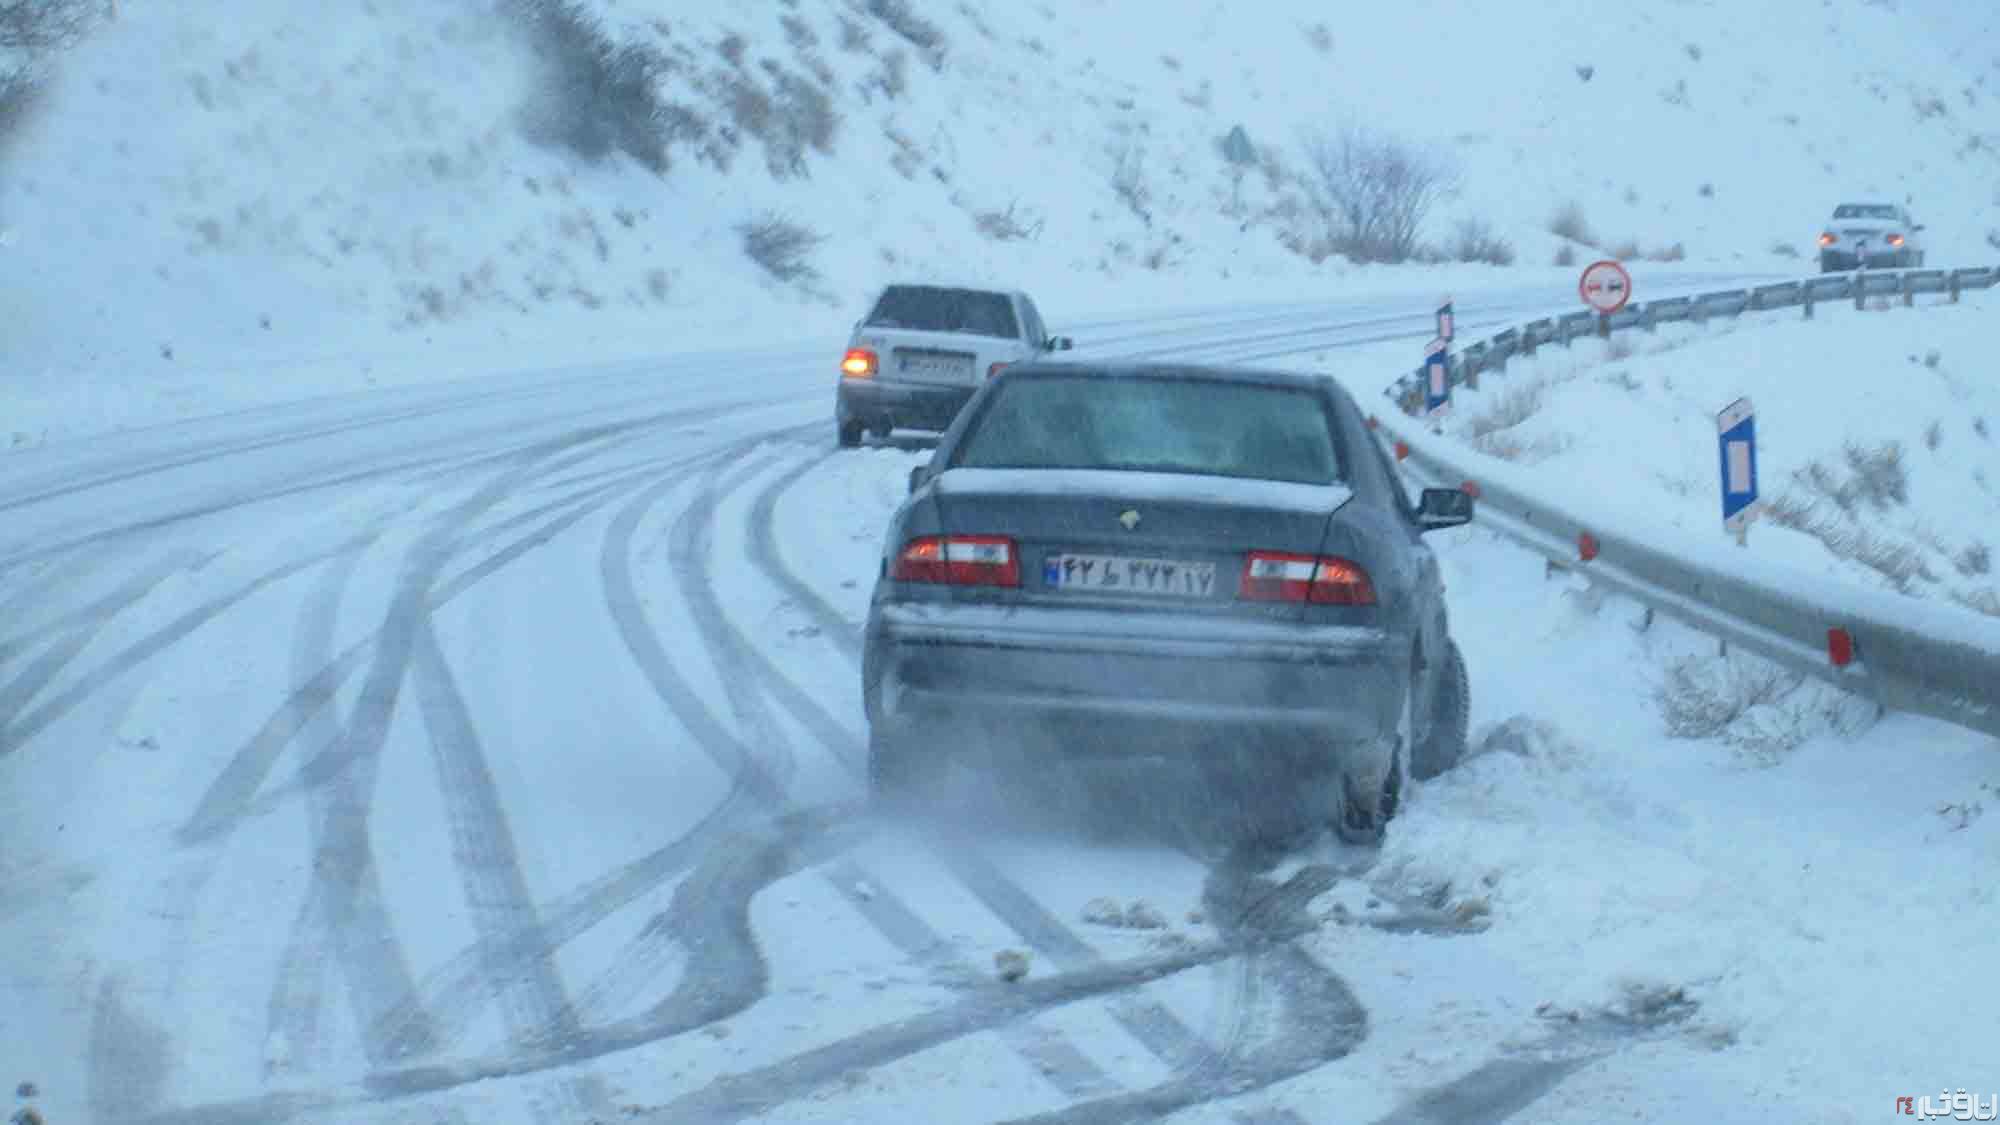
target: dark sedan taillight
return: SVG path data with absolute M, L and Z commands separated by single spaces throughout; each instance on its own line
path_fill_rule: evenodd
M 1349 559 L 1327 556 L 1318 557 L 1278 552 L 1252 552 L 1246 560 L 1239 588 L 1239 598 L 1247 600 L 1359 606 L 1376 604 L 1375 592 L 1366 570 Z
M 1009 537 L 972 535 L 968 536 L 929 536 L 908 540 L 893 562 L 890 576 L 894 581 L 958 585 L 1016 587 L 1020 585 L 1019 557 L 1015 542 Z
M 1824 232 L 1818 237 L 1819 244 L 1823 247 L 1830 246 L 1836 243 L 1838 240 L 1837 236 L 1831 232 Z
M 1888 244 L 1895 247 L 1900 247 L 1905 243 L 1904 235 L 1893 233 L 1887 236 L 1886 240 Z

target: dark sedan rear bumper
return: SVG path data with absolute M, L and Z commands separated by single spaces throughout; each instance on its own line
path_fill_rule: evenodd
M 904 428 L 941 432 L 947 429 L 977 388 L 969 386 L 934 385 L 877 379 L 842 379 L 837 390 L 836 415 L 841 424 L 857 420 L 872 431 Z
M 1342 745 L 1381 745 L 1394 733 L 1410 671 L 1387 633 L 1371 628 L 1079 610 L 908 603 L 879 606 L 871 621 L 866 664 L 869 719 L 909 732 L 971 724 L 1006 741 L 1039 742 L 1038 735 L 1052 735 L 1067 757 L 1142 753 L 1175 735 L 1197 735 L 1224 744 L 1277 740 L 1325 753 Z

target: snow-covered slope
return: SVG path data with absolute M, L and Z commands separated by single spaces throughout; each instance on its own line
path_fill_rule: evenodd
M 587 0 L 611 38 L 650 68 L 651 106 L 614 96 L 580 112 L 574 46 L 484 0 L 349 5 L 193 0 L 120 6 L 118 19 L 65 61 L 56 88 L 0 168 L 0 218 L 12 239 L 0 256 L 0 394 L 57 394 L 114 425 L 221 404 L 217 386 L 246 399 L 577 358 L 825 336 L 846 323 L 865 289 L 892 274 L 937 273 L 1029 283 L 1058 321 L 1086 311 L 1480 283 L 1492 266 L 1356 268 L 1286 249 L 1313 236 L 1302 189 L 1301 131 L 1359 121 L 1449 156 L 1459 186 L 1434 212 L 1425 238 L 1446 246 L 1459 219 L 1483 218 L 1518 250 L 1520 272 L 1549 275 L 1561 241 L 1545 229 L 1558 206 L 1575 201 L 1599 244 L 1786 271 L 1834 199 L 1859 192 L 1908 198 L 1932 227 L 1934 264 L 1985 256 L 1984 231 L 2000 224 L 2000 136 L 1991 128 L 2000 47 L 1982 15 L 1858 0 L 1680 4 L 1616 9 L 1564 0 L 1523 10 L 1425 0 L 1331 15 L 1318 4 L 1137 3 L 915 5 L 884 0 L 763 0 L 735 6 Z M 526 139 L 524 120 L 564 137 L 615 128 L 632 105 L 664 115 L 662 174 L 616 152 L 598 162 Z M 780 280 L 746 256 L 741 224 L 782 217 L 810 236 L 794 280 Z M 1219 141 L 1240 124 L 1259 159 L 1238 181 Z
M 2000 388 L 1994 384 L 1990 329 L 1996 301 L 1984 294 L 1906 309 L 1879 302 L 1864 312 L 1840 303 L 1821 308 L 1811 323 L 1794 312 L 1664 327 L 1654 336 L 1636 332 L 1544 351 L 1484 377 L 1479 390 L 1460 388 L 1442 432 L 1483 453 L 1518 464 L 1547 495 L 1584 495 L 1601 508 L 1629 510 L 1640 522 L 1723 533 L 1720 521 L 1715 415 L 1740 397 L 1749 397 L 1758 412 L 1758 479 L 1765 506 L 1747 544 L 1755 555 L 1856 583 L 1949 600 L 1988 614 L 2000 614 L 1993 527 L 2000 518 Z M 1370 382 L 1358 373 L 1348 380 L 1365 394 Z

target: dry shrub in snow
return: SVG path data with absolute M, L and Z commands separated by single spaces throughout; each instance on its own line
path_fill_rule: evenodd
M 1025 215 L 1017 213 L 1017 204 L 1011 203 L 1003 210 L 989 210 L 976 213 L 974 217 L 975 227 L 983 236 L 998 241 L 1032 240 L 1038 236 L 1043 226 L 1042 219 L 1028 220 Z
M 1149 224 L 1151 217 L 1148 207 L 1150 200 L 1150 191 L 1145 179 L 1145 151 L 1143 147 L 1129 140 L 1120 143 L 1114 153 L 1114 165 L 1111 183 L 1114 193 L 1133 213 Z
M 1992 559 L 1990 549 L 1984 542 L 1970 544 L 1954 558 L 1954 565 L 1961 575 L 1972 577 L 1984 576 L 1992 572 Z
M 1638 259 L 1643 255 L 1641 249 L 1636 241 L 1628 240 L 1611 247 L 1608 252 L 1610 256 L 1621 262 L 1632 261 Z
M 1773 255 L 1788 258 L 1798 258 L 1800 253 L 1797 247 L 1787 240 L 1779 240 L 1772 243 L 1769 249 Z
M 1560 267 L 1570 267 L 1576 264 L 1578 257 L 1572 244 L 1566 243 L 1558 249 L 1552 260 L 1554 265 Z
M 1515 260 L 1515 253 L 1511 244 L 1496 234 L 1484 219 L 1463 219 L 1455 229 L 1448 251 L 1449 257 L 1459 262 L 1482 263 L 1500 266 L 1511 266 Z
M 81 40 L 104 13 L 103 0 L 0 0 L 0 49 L 33 57 L 69 48 Z
M 1900 592 L 1910 592 L 1915 581 L 1936 582 L 1936 577 L 1920 549 L 1884 537 L 1855 519 L 1844 509 L 1834 513 L 1826 512 L 1822 502 L 1800 499 L 1790 494 L 1781 494 L 1767 502 L 1766 513 L 1773 523 L 1800 532 L 1818 540 L 1836 558 L 1859 563 L 1884 577 Z
M 1411 260 L 1418 247 L 1422 224 L 1437 201 L 1453 187 L 1456 179 L 1445 158 L 1368 128 L 1352 124 L 1333 133 L 1308 134 L 1305 144 L 1313 200 L 1336 250 L 1356 262 L 1402 263 Z
M 1549 384 L 1538 380 L 1509 386 L 1496 394 L 1491 405 L 1484 410 L 1469 417 L 1465 434 L 1475 442 L 1496 433 L 1516 427 L 1535 415 L 1543 408 Z
M 1560 206 L 1550 218 L 1548 229 L 1551 233 L 1570 242 L 1588 246 L 1596 245 L 1596 237 L 1590 228 L 1579 203 L 1571 201 Z
M 706 126 L 687 109 L 663 101 L 660 83 L 673 67 L 667 57 L 647 45 L 615 43 L 599 20 L 576 0 L 509 0 L 511 12 L 544 74 L 519 113 L 524 134 L 534 143 L 564 149 L 593 162 L 620 151 L 658 175 L 670 168 L 669 148 L 675 141 L 699 139 Z
M 824 236 L 802 225 L 779 216 L 767 213 L 737 226 L 745 254 L 774 278 L 785 283 L 809 282 L 818 278 L 819 273 L 809 262 L 810 257 L 824 241 Z
M 947 43 L 946 38 L 940 28 L 918 14 L 909 0 L 864 0 L 863 9 L 871 16 L 880 21 L 896 34 L 922 51 L 933 69 L 941 68 Z
M 1670 737 L 1685 739 L 1719 739 L 1769 764 L 1813 736 L 1825 733 L 1851 734 L 1861 729 L 1872 716 L 1872 708 L 1854 697 L 1752 656 L 1733 653 L 1727 656 L 1687 655 L 1670 662 L 1655 689 L 1655 699 Z

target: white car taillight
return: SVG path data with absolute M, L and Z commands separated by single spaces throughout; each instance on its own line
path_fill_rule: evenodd
M 1259 551 L 1247 556 L 1239 588 L 1239 599 L 1341 605 L 1374 605 L 1377 597 L 1367 572 L 1359 564 L 1344 558 Z
M 967 536 L 929 536 L 912 539 L 906 543 L 893 562 L 890 576 L 894 581 L 958 585 L 1016 587 L 1020 585 L 1019 559 L 1015 543 L 1010 537 L 971 535 Z

